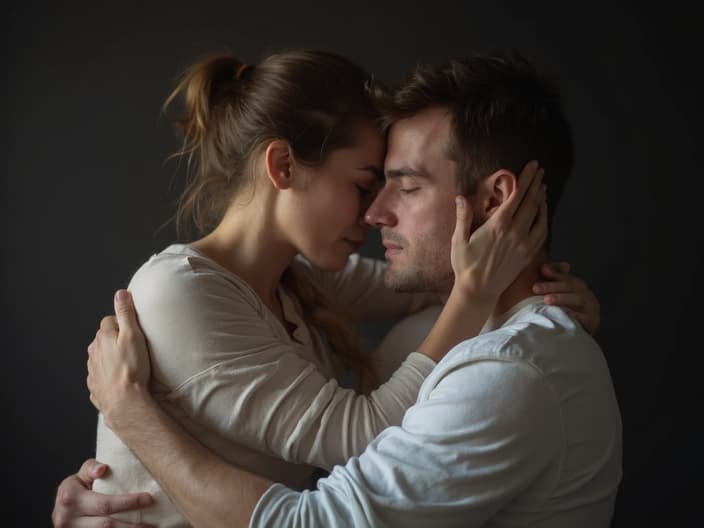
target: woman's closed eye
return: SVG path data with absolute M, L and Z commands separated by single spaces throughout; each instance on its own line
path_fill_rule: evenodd
M 365 197 L 369 196 L 373 191 L 374 189 L 370 186 L 365 185 L 361 184 L 355 184 L 360 194 L 360 196 Z

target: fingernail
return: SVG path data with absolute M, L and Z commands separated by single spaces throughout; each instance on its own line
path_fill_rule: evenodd
M 539 284 L 535 284 L 534 286 L 533 284 L 533 292 L 537 294 L 538 294 L 542 292 L 542 288 Z
M 97 476 L 103 473 L 104 470 L 106 466 L 104 464 L 98 463 L 93 466 L 92 473 Z
M 152 502 L 152 497 L 149 493 L 144 493 L 139 495 L 139 505 L 142 506 L 146 506 L 151 504 Z
M 115 300 L 116 304 L 120 304 L 126 302 L 128 298 L 128 295 L 126 290 L 118 290 L 115 295 Z
M 464 202 L 462 198 L 458 196 L 456 199 L 455 198 L 457 208 L 463 208 L 464 206 Z

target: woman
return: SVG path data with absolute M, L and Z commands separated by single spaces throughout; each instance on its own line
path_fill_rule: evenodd
M 453 344 L 478 332 L 494 304 L 475 302 L 463 335 L 449 336 L 434 329 L 417 352 L 412 352 L 390 379 L 367 397 L 339 387 L 337 380 L 351 369 L 367 383 L 371 370 L 329 299 L 331 295 L 356 318 L 400 317 L 432 301 L 428 296 L 391 294 L 383 288 L 383 264 L 351 257 L 364 239 L 363 204 L 381 175 L 385 142 L 375 123 L 377 115 L 368 87 L 368 76 L 354 64 L 332 54 L 317 52 L 290 52 L 271 56 L 255 67 L 247 67 L 232 57 L 219 56 L 195 65 L 168 101 L 183 94 L 185 105 L 185 152 L 198 168 L 180 203 L 179 218 L 190 215 L 204 236 L 190 245 L 172 245 L 138 270 L 130 285 L 152 356 L 152 391 L 163 408 L 206 445 L 234 464 L 297 488 L 309 486 L 314 467 L 330 468 L 357 454 L 384 428 L 399 423 L 406 408 L 413 404 L 424 377 Z M 158 521 L 161 526 L 183 526 L 186 522 L 132 454 L 100 419 L 97 456 L 113 469 L 99 489 L 111 493 L 138 490 L 152 491 L 157 503 L 140 520 Z M 435 326 L 442 328 L 444 316 L 468 305 L 472 293 L 501 292 L 544 240 L 544 213 L 531 231 L 535 245 L 526 252 L 513 251 L 494 271 L 491 284 L 476 284 L 472 269 L 486 264 L 472 255 L 472 244 L 482 243 L 478 232 L 455 252 L 456 289 Z M 522 192 L 540 193 L 539 178 L 533 165 L 521 177 Z M 522 198 L 519 193 L 505 212 L 511 219 Z M 520 226 L 518 221 L 510 228 L 527 230 L 532 222 Z M 532 221 L 535 212 L 522 215 Z

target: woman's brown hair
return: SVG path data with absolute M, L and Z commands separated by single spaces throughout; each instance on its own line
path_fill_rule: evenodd
M 212 55 L 190 67 L 164 104 L 165 112 L 176 100 L 181 102 L 182 117 L 176 120 L 184 135 L 182 148 L 176 155 L 187 157 L 189 177 L 178 204 L 176 219 L 180 231 L 189 220 L 201 236 L 217 226 L 235 195 L 250 185 L 254 176 L 253 161 L 270 140 L 281 139 L 288 142 L 296 162 L 314 166 L 322 164 L 333 150 L 354 145 L 356 125 L 363 120 L 376 120 L 379 115 L 372 95 L 383 90 L 364 70 L 351 61 L 333 53 L 311 50 L 298 50 L 272 54 L 256 65 L 249 65 L 229 54 Z M 347 318 L 317 287 L 289 268 L 281 280 L 300 299 L 309 322 L 323 331 L 335 353 L 365 381 L 371 383 L 374 374 L 360 351 L 358 333 L 351 330 Z

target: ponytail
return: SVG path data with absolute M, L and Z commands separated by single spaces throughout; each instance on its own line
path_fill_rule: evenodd
M 224 202 L 213 198 L 218 195 L 232 194 L 233 168 L 228 170 L 227 154 L 219 150 L 215 131 L 232 119 L 232 114 L 225 109 L 239 100 L 244 74 L 251 67 L 231 55 L 219 54 L 209 57 L 191 67 L 185 72 L 177 86 L 167 98 L 162 108 L 165 114 L 177 98 L 182 101 L 182 116 L 175 121 L 183 134 L 182 146 L 173 156 L 187 159 L 188 178 L 186 187 L 180 198 L 176 214 L 177 228 L 181 232 L 187 220 L 192 220 L 199 233 L 212 229 L 224 212 Z

